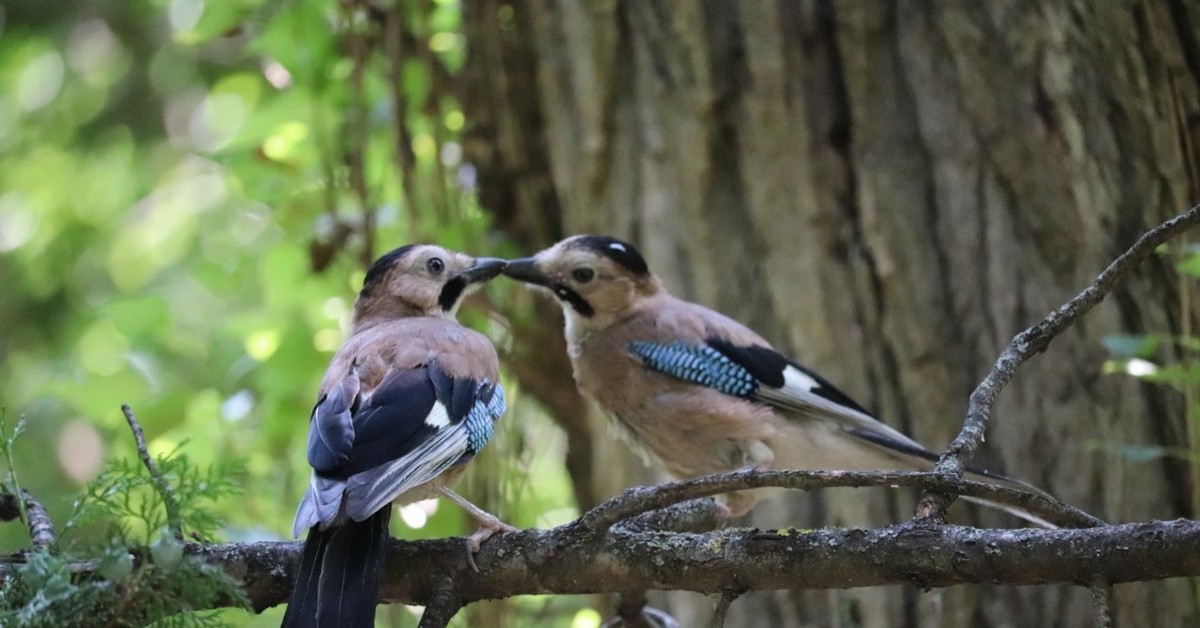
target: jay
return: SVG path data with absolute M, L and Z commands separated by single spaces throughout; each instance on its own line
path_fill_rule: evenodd
M 492 436 L 494 424 L 505 411 L 505 396 L 499 383 L 497 353 L 488 338 L 455 322 L 455 313 L 463 297 L 502 271 L 504 260 L 472 257 L 430 245 L 407 245 L 383 255 L 369 268 L 354 307 L 352 332 L 326 369 L 309 422 L 307 459 L 312 468 L 311 482 L 296 511 L 293 533 L 308 531 L 301 561 L 282 626 L 356 627 L 373 625 L 392 502 L 407 503 L 442 494 L 462 506 L 483 527 L 467 540 L 471 554 L 493 533 L 513 529 L 454 493 L 449 487 Z
M 634 246 L 607 236 L 579 235 L 565 239 L 531 257 L 508 261 L 503 274 L 553 294 L 564 310 L 566 340 L 578 388 L 599 403 L 634 448 L 676 477 L 689 478 L 748 467 L 813 470 L 869 470 L 930 469 L 938 457 L 913 439 L 882 422 L 822 377 L 780 353 L 749 328 L 719 313 L 671 295 Z M 727 516 L 739 516 L 749 511 L 757 499 L 751 492 L 726 495 Z M 972 468 L 975 479 L 1032 490 L 1027 484 Z M 1023 511 L 982 500 L 976 500 L 1043 525 L 1050 525 Z

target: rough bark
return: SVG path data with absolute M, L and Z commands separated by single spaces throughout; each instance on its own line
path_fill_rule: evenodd
M 901 525 L 872 530 L 762 531 L 742 528 L 707 534 L 648 532 L 589 533 L 577 525 L 507 534 L 485 545 L 478 557 L 481 572 L 471 570 L 461 538 L 391 543 L 385 565 L 405 565 L 404 569 L 387 568 L 380 601 L 427 605 L 443 592 L 452 590 L 456 604 L 528 594 L 574 594 L 623 591 L 630 587 L 685 590 L 703 593 L 810 587 L 858 587 L 882 584 L 910 583 L 923 588 L 985 582 L 1020 584 L 1069 583 L 1086 586 L 1097 574 L 1112 582 L 1200 575 L 1200 523 L 1181 520 L 1072 530 L 985 530 L 954 526 Z M 188 553 L 202 556 L 242 579 L 254 607 L 258 610 L 286 602 L 301 547 L 299 543 L 263 542 L 189 547 Z
M 875 529 L 771 530 L 740 528 L 697 534 L 679 530 L 714 515 L 717 505 L 711 500 L 682 503 L 679 508 L 651 512 L 611 527 L 597 525 L 609 511 L 633 512 L 662 493 L 684 486 L 629 491 L 577 521 L 549 530 L 534 529 L 495 536 L 475 556 L 476 570 L 468 561 L 464 538 L 404 542 L 393 540 L 388 548 L 379 600 L 427 606 L 421 625 L 442 626 L 466 603 L 530 594 L 577 594 L 639 590 L 679 590 L 706 594 L 743 593 L 748 591 L 849 588 L 886 584 L 910 584 L 924 589 L 970 583 L 1043 584 L 1060 582 L 1088 588 L 1097 582 L 1116 583 L 1200 575 L 1200 523 L 1184 519 L 1075 529 L 982 529 L 917 521 Z M 256 611 L 287 602 L 303 547 L 300 541 L 185 545 L 184 553 L 218 566 L 242 585 L 251 608 Z M 99 561 L 80 561 L 74 572 L 99 579 Z M 0 583 L 9 578 L 23 554 L 0 561 Z M 196 610 L 239 605 L 235 599 L 216 599 Z M 132 561 L 138 565 L 148 553 L 142 547 Z
M 1136 2 L 732 2 L 487 0 L 464 5 L 473 85 L 466 98 L 468 120 L 488 120 L 467 146 L 480 169 L 481 197 L 522 245 L 535 249 L 569 232 L 605 232 L 632 239 L 672 290 L 738 318 L 822 373 L 884 418 L 937 449 L 957 433 L 969 395 L 1007 340 L 1086 285 L 1138 233 L 1199 199 L 1200 9 L 1179 0 Z M 1002 395 L 980 460 L 1114 522 L 1195 515 L 1186 466 L 1172 457 L 1139 462 L 1118 455 L 1122 445 L 1187 447 L 1182 398 L 1102 371 L 1101 338 L 1107 334 L 1180 331 L 1191 314 L 1182 311 L 1180 287 L 1165 262 L 1151 264 L 1023 370 Z M 1088 590 L 1050 587 L 959 587 L 930 595 L 899 587 L 816 593 L 750 595 L 731 605 L 726 625 L 1089 626 L 1092 602 Z M 912 503 L 881 492 L 779 499 L 758 507 L 749 522 L 762 526 L 882 523 L 906 518 Z M 1196 620 L 1196 604 L 1186 581 L 1117 586 L 1112 602 L 1114 622 L 1123 626 L 1175 626 Z M 667 605 L 688 626 L 706 622 L 711 600 L 673 596 Z M 586 471 L 599 498 L 625 482 Z M 607 447 L 610 439 L 589 424 L 591 447 Z M 560 377 L 564 372 L 533 369 L 521 380 Z

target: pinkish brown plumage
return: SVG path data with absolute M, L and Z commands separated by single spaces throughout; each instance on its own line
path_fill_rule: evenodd
M 312 470 L 310 485 L 296 512 L 293 533 L 308 532 L 301 562 L 283 626 L 373 626 L 382 558 L 392 502 L 406 503 L 438 494 L 453 500 L 480 522 L 482 529 L 467 540 L 469 561 L 480 543 L 494 533 L 513 529 L 453 493 L 449 488 L 492 435 L 493 424 L 504 412 L 504 395 L 499 383 L 497 353 L 486 337 L 457 323 L 453 317 L 463 296 L 500 272 L 503 260 L 474 258 L 431 245 L 404 246 L 381 257 L 368 271 L 355 305 L 352 333 L 332 359 L 321 382 L 309 425 L 308 460 Z
M 908 436 L 883 423 L 815 373 L 782 355 L 751 329 L 719 313 L 671 295 L 632 245 L 606 236 L 572 236 L 530 258 L 509 261 L 504 274 L 552 293 L 563 307 L 568 350 L 579 389 L 597 401 L 629 437 L 629 441 L 672 474 L 684 478 L 748 467 L 788 469 L 867 470 L 928 469 L 937 457 Z M 745 513 L 756 502 L 753 493 L 728 496 L 731 515 Z M 1029 489 L 1028 485 L 980 471 L 975 478 Z

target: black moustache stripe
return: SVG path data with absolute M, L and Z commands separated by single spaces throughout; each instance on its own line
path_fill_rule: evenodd
M 456 277 L 448 282 L 443 288 L 439 295 L 438 302 L 442 309 L 448 312 L 452 310 L 462 296 L 468 282 L 463 277 Z
M 555 284 L 552 288 L 556 297 L 570 304 L 573 309 L 582 316 L 587 317 L 593 316 L 595 312 L 591 305 L 576 292 L 562 284 Z

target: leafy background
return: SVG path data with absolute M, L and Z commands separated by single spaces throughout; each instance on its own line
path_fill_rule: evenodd
M 493 232 L 488 211 L 475 202 L 473 168 L 462 160 L 461 138 L 470 127 L 454 90 L 465 56 L 459 3 L 452 0 L 329 1 L 313 0 L 98 0 L 87 2 L 6 1 L 0 8 L 0 411 L 9 431 L 23 419 L 10 471 L 47 506 L 56 523 L 72 522 L 61 542 L 64 555 L 112 556 L 113 543 L 159 544 L 154 495 L 139 481 L 133 442 L 118 406 L 129 402 L 142 420 L 154 454 L 176 456 L 176 470 L 199 502 L 190 528 L 215 541 L 285 539 L 307 475 L 303 451 L 307 417 L 323 367 L 344 336 L 349 312 L 366 263 L 388 249 L 412 241 L 431 241 L 477 253 L 502 256 L 522 254 Z M 507 376 L 510 408 L 500 432 L 462 484 L 469 498 L 519 527 L 556 525 L 577 515 L 563 463 L 563 435 Z M 598 625 L 600 616 L 586 598 L 531 597 L 472 606 L 456 620 L 461 625 Z M 1199 346 L 1187 337 L 1109 338 L 1110 368 L 1183 389 L 1195 414 L 1196 368 L 1147 362 L 1161 344 L 1179 344 L 1189 353 Z M 462 310 L 461 318 L 507 350 L 511 343 L 505 316 L 521 315 L 529 300 L 511 298 L 515 287 L 498 281 Z M 402 538 L 460 535 L 468 526 L 458 509 L 426 502 L 405 508 L 391 532 Z M 1194 428 L 1185 453 L 1092 442 L 1133 459 L 1194 458 Z M 281 608 L 258 616 L 239 610 L 219 611 L 210 620 L 237 625 L 278 625 Z M 22 525 L 0 526 L 0 551 L 10 553 L 30 545 Z M 414 625 L 418 610 L 395 606 L 380 612 L 382 625 Z M 136 496 L 133 504 L 106 502 L 101 489 L 116 486 Z M 1185 274 L 1200 274 L 1194 249 L 1177 250 Z M 75 516 L 86 494 L 105 517 Z M 45 574 L 63 566 L 46 558 Z
M 449 84 L 465 58 L 456 1 L 405 1 L 385 19 L 368 5 L 315 1 L 115 0 L 81 3 L 14 0 L 0 7 L 0 402 L 9 430 L 23 418 L 26 432 L 16 441 L 13 470 L 60 526 L 98 474 L 136 473 L 135 446 L 118 406 L 129 402 L 144 425 L 153 454 L 183 454 L 200 472 L 211 467 L 234 484 L 233 495 L 213 494 L 208 507 L 223 523 L 210 533 L 214 540 L 287 539 L 293 510 L 307 480 L 303 448 L 309 410 L 323 368 L 343 337 L 366 261 L 389 249 L 411 241 L 430 241 L 484 255 L 518 254 L 489 230 L 489 215 L 474 202 L 472 171 L 457 141 L 467 123 Z M 461 486 L 469 497 L 519 527 L 555 525 L 577 515 L 562 462 L 563 436 L 506 377 L 511 407 L 500 432 Z M 580 598 L 528 598 L 475 606 L 457 621 L 474 625 L 515 624 L 596 625 L 599 616 Z M 411 539 L 462 534 L 469 525 L 453 506 L 424 503 L 407 507 L 393 525 L 393 535 Z M 64 552 L 80 552 L 114 538 L 113 517 L 127 539 L 150 541 L 156 536 L 135 513 L 108 509 L 109 519 L 72 526 L 61 541 Z M 462 310 L 461 318 L 505 349 L 511 286 L 499 281 Z M 239 610 L 221 611 L 212 619 L 238 625 L 278 625 L 281 608 L 257 616 Z M 29 539 L 19 524 L 0 527 L 0 552 L 27 548 Z M 413 625 L 416 611 L 397 606 L 380 613 L 383 625 Z

